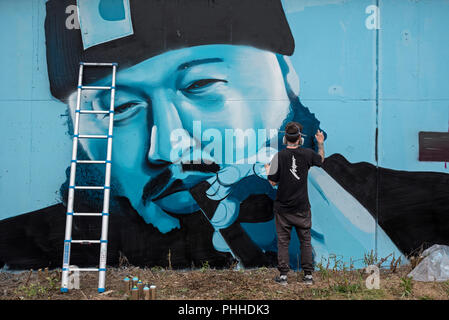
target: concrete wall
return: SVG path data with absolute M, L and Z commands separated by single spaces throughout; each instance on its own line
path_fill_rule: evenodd
M 175 108 L 181 120 L 199 121 L 208 128 L 273 128 L 282 130 L 286 105 L 293 110 L 295 121 L 310 120 L 309 133 L 305 146 L 314 149 L 313 135 L 317 127 L 326 133 L 325 150 L 327 159 L 323 168 L 312 168 L 309 174 L 309 192 L 312 209 L 312 239 L 316 263 L 334 253 L 344 261 L 361 267 L 364 255 L 374 250 L 379 257 L 408 255 L 421 245 L 449 244 L 449 197 L 447 160 L 449 119 L 449 37 L 448 31 L 449 0 L 405 1 L 341 0 L 283 0 L 282 4 L 295 44 L 292 55 L 265 50 L 271 54 L 261 57 L 259 48 L 250 43 L 238 43 L 245 48 L 235 53 L 227 44 L 186 45 L 186 55 L 207 58 L 222 54 L 229 58 L 227 64 L 241 66 L 239 84 L 246 89 L 223 98 L 223 106 L 214 113 L 209 109 L 199 116 L 193 108 L 185 114 Z M 0 30 L 2 45 L 0 52 L 0 130 L 2 138 L 0 158 L 0 220 L 3 242 L 0 252 L 0 261 L 17 268 L 33 265 L 58 265 L 62 256 L 65 210 L 66 170 L 70 164 L 72 147 L 71 114 L 67 107 L 74 98 L 54 96 L 47 68 L 48 40 L 45 33 L 46 2 L 42 0 L 0 0 Z M 113 174 L 120 184 L 114 194 L 128 199 L 137 221 L 128 233 L 145 233 L 157 243 L 146 243 L 137 236 L 121 247 L 110 243 L 109 264 L 117 263 L 119 250 L 136 264 L 163 265 L 169 248 L 180 254 L 179 266 L 190 266 L 190 261 L 215 261 L 217 265 L 225 265 L 230 254 L 244 266 L 275 264 L 276 240 L 273 218 L 270 212 L 261 213 L 260 203 L 271 205 L 276 192 L 263 185 L 225 204 L 225 218 L 211 212 L 201 224 L 190 216 L 201 218 L 201 204 L 190 205 L 190 195 L 172 199 L 170 204 L 144 206 L 139 203 L 143 187 L 152 177 L 139 161 L 126 156 L 141 147 L 146 158 L 153 142 L 151 126 L 148 122 L 145 130 L 137 125 L 128 130 L 117 127 L 112 166 Z M 117 84 L 140 78 L 139 88 L 161 85 L 162 81 L 144 77 L 146 73 L 164 74 L 164 67 L 183 59 L 182 46 L 145 58 L 122 58 L 121 66 L 132 60 L 133 67 L 119 69 Z M 48 218 L 42 226 L 46 231 L 53 222 L 45 208 L 58 206 L 63 217 L 53 238 L 35 247 L 33 259 L 26 249 L 12 246 L 12 242 L 25 235 L 30 242 L 44 239 L 43 231 L 27 229 L 25 220 L 16 220 L 35 212 Z M 53 62 L 53 68 L 69 69 L 64 61 L 68 53 L 81 45 L 80 30 L 74 17 L 74 1 L 67 1 L 57 13 L 65 24 L 54 28 L 66 28 L 60 34 L 76 34 L 77 46 L 61 41 L 61 61 Z M 86 30 L 84 58 L 99 48 L 101 38 L 108 30 L 107 26 L 98 36 Z M 420 144 L 419 132 L 437 132 L 437 137 L 427 139 L 436 145 L 439 153 Z M 232 183 L 239 189 L 255 185 L 252 179 L 238 185 L 248 175 L 246 171 Z M 294 268 L 299 251 L 296 235 L 292 236 L 291 255 Z M 171 109 L 163 107 L 160 126 L 171 123 Z M 126 8 L 127 1 L 93 1 L 100 4 Z M 110 42 L 121 53 L 130 49 L 120 40 Z M 190 222 L 200 226 L 194 237 L 185 230 Z M 89 157 L 97 153 L 95 147 L 84 142 L 83 147 Z M 249 241 L 259 253 L 244 251 L 241 246 Z M 207 249 L 195 251 L 192 238 L 202 242 Z M 251 22 L 261 10 L 255 10 L 244 18 Z M 192 211 L 173 208 L 173 202 L 190 207 Z M 154 110 L 158 100 L 155 92 L 149 92 Z M 233 23 L 225 19 L 216 23 L 218 27 Z M 200 180 L 185 180 L 188 189 Z M 239 240 L 231 246 L 227 239 L 236 236 Z M 233 118 L 223 112 L 227 108 L 234 110 Z M 213 69 L 206 78 L 224 72 Z M 152 253 L 148 246 L 157 246 L 159 251 Z M 93 17 L 86 17 L 83 22 L 87 26 Z M 25 222 L 23 229 L 10 227 Z M 72 73 L 71 83 L 76 83 L 76 72 Z M 109 56 L 100 62 L 115 58 L 109 50 Z M 144 73 L 136 69 L 136 65 L 145 67 Z M 252 194 L 265 196 L 247 200 Z M 121 208 L 117 215 L 129 216 Z M 174 231 L 183 237 L 175 241 Z M 192 136 L 191 127 L 185 126 L 186 131 Z M 211 1 L 209 7 L 221 4 Z M 102 60 L 98 50 L 94 56 Z M 91 128 L 100 124 L 93 122 Z

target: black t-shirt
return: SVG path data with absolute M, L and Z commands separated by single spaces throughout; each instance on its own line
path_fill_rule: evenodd
M 294 149 L 286 148 L 278 152 L 271 161 L 270 170 L 268 175 L 268 179 L 274 182 L 278 183 L 278 188 L 276 198 L 274 202 L 274 210 L 280 213 L 284 212 L 286 213 L 301 212 L 310 209 L 310 205 L 308 195 L 307 180 L 309 168 L 313 166 L 321 166 L 322 162 L 321 156 L 311 149 L 299 147 Z

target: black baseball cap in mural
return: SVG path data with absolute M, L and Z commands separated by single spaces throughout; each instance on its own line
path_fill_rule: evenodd
M 120 69 L 129 67 L 164 52 L 185 47 L 213 44 L 247 45 L 285 55 L 292 55 L 295 47 L 294 41 L 280 0 L 123 0 L 129 3 L 133 34 L 117 39 L 95 45 L 84 50 L 80 29 L 70 29 L 66 27 L 66 7 L 77 4 L 75 0 L 49 0 L 46 4 L 47 14 L 45 24 L 47 62 L 51 93 L 57 98 L 63 100 L 76 88 L 79 62 L 117 62 Z M 111 73 L 110 69 L 97 73 L 96 79 Z

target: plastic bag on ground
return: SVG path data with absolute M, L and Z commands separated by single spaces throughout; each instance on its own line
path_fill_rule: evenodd
M 436 244 L 422 252 L 423 260 L 407 275 L 414 280 L 419 281 L 430 282 L 437 281 L 437 282 L 449 280 L 449 246 Z

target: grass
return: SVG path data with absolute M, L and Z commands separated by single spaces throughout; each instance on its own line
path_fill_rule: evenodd
M 50 276 L 45 278 L 45 279 L 38 282 L 26 283 L 18 286 L 18 287 L 15 291 L 15 293 L 20 299 L 29 298 L 27 299 L 45 298 L 53 294 L 59 290 L 60 282 L 58 278 L 54 276 Z
M 201 272 L 205 272 L 209 270 L 210 270 L 210 266 L 208 262 L 209 261 L 204 261 L 200 269 Z
M 409 277 L 402 277 L 400 278 L 401 282 L 402 293 L 401 297 L 408 297 L 412 295 L 413 287 L 412 279 Z
M 30 284 L 29 286 L 25 286 L 23 285 L 19 286 L 18 290 L 17 290 L 16 294 L 20 295 L 24 295 L 28 298 L 33 298 L 39 296 L 48 294 L 48 290 L 46 287 L 36 284 Z
M 16 273 L 0 273 L 0 287 L 4 290 L 3 297 L 0 292 L 0 299 L 23 299 L 36 300 L 40 299 L 63 300 L 111 299 L 122 300 L 129 299 L 123 288 L 123 278 L 137 276 L 145 283 L 156 285 L 158 299 L 168 300 L 189 299 L 197 300 L 208 299 L 230 300 L 239 299 L 250 300 L 254 299 L 261 300 L 296 300 L 300 299 L 315 300 L 329 299 L 378 300 L 386 299 L 391 300 L 413 299 L 420 300 L 449 300 L 449 282 L 417 282 L 406 276 L 412 270 L 410 265 L 402 266 L 397 258 L 389 267 L 380 268 L 380 289 L 368 289 L 365 282 L 368 276 L 364 269 L 354 269 L 352 260 L 349 264 L 343 262 L 342 256 L 332 255 L 317 264 L 314 276 L 315 283 L 310 287 L 302 283 L 302 272 L 290 272 L 288 286 L 281 286 L 273 281 L 278 272 L 276 268 L 235 269 L 213 269 L 207 261 L 203 261 L 200 267 L 183 270 L 173 270 L 170 263 L 165 267 L 140 268 L 130 265 L 123 256 L 123 265 L 118 268 L 108 268 L 106 284 L 108 294 L 97 294 L 98 275 L 94 273 L 80 273 L 80 290 L 72 290 L 63 294 L 59 291 L 61 271 L 57 269 L 47 272 L 45 277 L 35 271 Z M 364 263 L 369 265 L 383 261 L 383 259 L 378 260 L 371 251 L 365 255 Z

